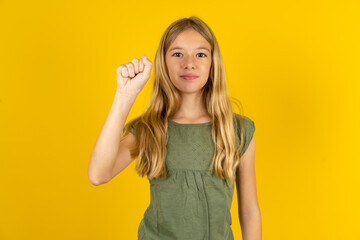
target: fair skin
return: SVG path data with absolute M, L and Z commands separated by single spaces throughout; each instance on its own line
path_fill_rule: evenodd
M 181 93 L 181 102 L 180 109 L 169 119 L 171 119 L 180 123 L 202 123 L 211 121 L 210 117 L 207 113 L 202 103 L 200 92 L 202 88 L 208 80 L 210 68 L 212 60 L 211 53 L 211 46 L 196 30 L 186 30 L 181 32 L 172 43 L 166 53 L 165 59 L 171 80 L 174 85 Z M 191 80 L 187 80 L 180 77 L 183 74 L 190 74 L 197 74 L 198 78 Z
M 238 203 L 238 213 L 239 219 L 241 224 L 242 236 L 244 240 L 262 240 L 262 228 L 261 215 L 257 197 L 256 183 L 255 168 L 255 139 L 254 135 L 250 142 L 248 147 L 245 152 L 241 157 L 239 165 L 236 172 L 236 184 Z
M 171 81 L 181 94 L 181 102 L 180 109 L 170 118 L 180 123 L 202 123 L 212 121 L 201 101 L 201 89 L 206 83 L 208 79 L 212 60 L 211 51 L 211 46 L 201 34 L 194 30 L 186 30 L 178 35 L 167 51 L 165 58 Z M 242 234 L 244 240 L 262 240 L 261 217 L 257 196 L 255 172 L 255 141 L 253 137 L 246 151 L 241 158 L 242 164 L 238 165 L 236 184 L 238 201 L 239 217 L 241 224 Z M 191 81 L 180 78 L 181 74 L 191 73 L 200 76 Z

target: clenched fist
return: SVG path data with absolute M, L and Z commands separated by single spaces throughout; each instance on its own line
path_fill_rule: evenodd
M 152 66 L 152 62 L 147 58 L 145 54 L 144 54 L 141 59 L 134 58 L 132 61 L 121 65 L 117 68 L 117 92 L 122 93 L 134 95 L 138 95 L 143 88 L 150 77 L 151 73 Z

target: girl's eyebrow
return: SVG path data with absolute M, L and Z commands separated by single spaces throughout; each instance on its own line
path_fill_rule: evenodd
M 168 51 L 178 50 L 176 49 L 183 50 L 183 48 L 179 47 L 174 47 L 172 48 Z M 211 51 L 207 48 L 202 46 L 203 47 L 196 48 L 199 49 L 203 49 L 209 52 Z

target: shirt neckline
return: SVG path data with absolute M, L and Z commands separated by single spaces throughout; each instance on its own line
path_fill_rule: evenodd
M 185 126 L 183 127 L 192 126 L 207 126 L 212 125 L 212 121 L 203 123 L 179 123 L 174 121 L 169 118 L 168 117 L 168 122 L 173 125 L 178 126 Z

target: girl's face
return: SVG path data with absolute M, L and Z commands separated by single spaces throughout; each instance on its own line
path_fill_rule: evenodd
M 195 30 L 191 29 L 192 30 L 185 30 L 178 35 L 167 50 L 165 58 L 167 68 L 172 82 L 178 90 L 184 93 L 191 93 L 200 91 L 207 81 L 209 77 L 210 69 L 212 60 L 211 51 L 211 46 L 202 35 Z M 193 75 L 197 78 L 187 78 L 182 75 Z

